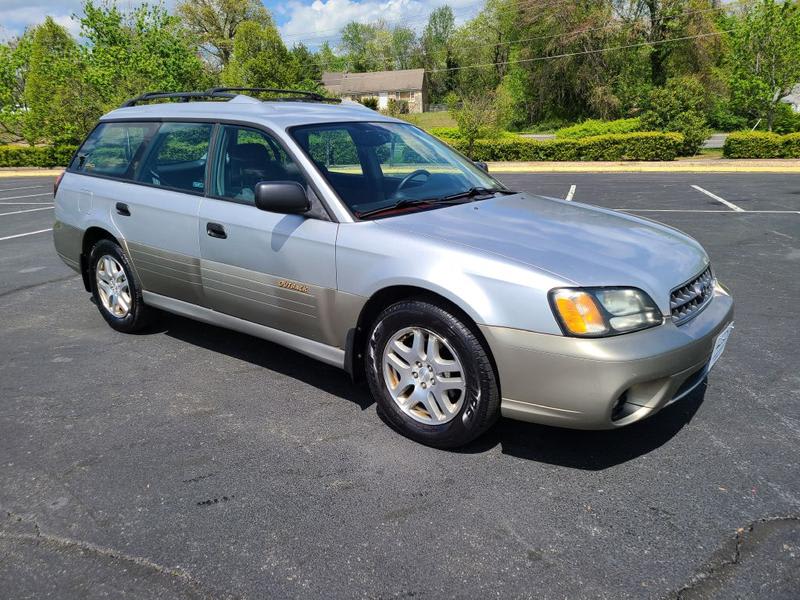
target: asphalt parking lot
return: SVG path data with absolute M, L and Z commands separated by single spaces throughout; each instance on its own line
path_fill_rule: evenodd
M 797 598 L 800 588 L 800 310 L 800 174 L 499 174 L 513 188 L 624 210 L 672 225 L 696 237 L 708 250 L 718 277 L 732 289 L 737 304 L 736 329 L 705 387 L 649 420 L 615 432 L 575 432 L 502 420 L 488 435 L 460 453 L 429 449 L 402 438 L 381 421 L 365 388 L 353 387 L 344 373 L 267 342 L 167 315 L 148 335 L 124 336 L 107 327 L 75 274 L 62 264 L 52 250 L 52 179 L 0 179 L 0 598 Z

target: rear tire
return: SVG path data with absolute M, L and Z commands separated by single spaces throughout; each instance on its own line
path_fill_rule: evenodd
M 487 350 L 475 332 L 447 307 L 428 300 L 413 299 L 401 301 L 388 307 L 377 317 L 368 340 L 366 368 L 368 381 L 372 394 L 389 423 L 409 438 L 427 445 L 442 448 L 453 448 L 467 444 L 488 430 L 499 416 L 500 395 L 496 375 Z
M 94 244 L 89 257 L 89 278 L 91 291 L 94 301 L 103 317 L 112 328 L 122 333 L 132 333 L 140 331 L 149 325 L 154 311 L 145 305 L 142 298 L 141 286 L 126 255 L 117 243 L 108 239 L 103 239 Z

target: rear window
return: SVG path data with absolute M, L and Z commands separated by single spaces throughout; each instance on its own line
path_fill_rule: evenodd
M 131 178 L 138 163 L 141 159 L 146 142 L 157 126 L 153 123 L 101 123 L 90 135 L 86 140 L 70 166 L 71 170 L 88 174 L 94 174 L 120 178 Z

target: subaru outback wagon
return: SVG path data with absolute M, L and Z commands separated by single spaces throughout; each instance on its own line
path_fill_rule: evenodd
M 606 209 L 512 191 L 474 163 L 416 127 L 352 103 L 335 101 L 314 94 L 271 90 L 218 88 L 203 92 L 144 94 L 104 116 L 76 153 L 56 187 L 55 248 L 65 263 L 80 273 L 102 316 L 118 332 L 137 332 L 159 309 L 263 338 L 346 370 L 355 380 L 365 379 L 382 413 L 401 433 L 439 448 L 459 446 L 484 433 L 499 416 L 570 428 L 611 429 L 646 418 L 697 388 L 721 354 L 732 328 L 733 301 L 716 279 L 703 248 L 689 236 L 664 225 Z

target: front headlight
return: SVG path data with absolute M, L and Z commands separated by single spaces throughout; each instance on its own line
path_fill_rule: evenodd
M 661 324 L 663 320 L 663 315 L 650 297 L 644 292 L 635 288 L 604 288 L 560 288 L 551 290 L 550 297 L 552 308 L 565 334 L 582 337 L 598 337 L 614 335 L 640 330 Z

